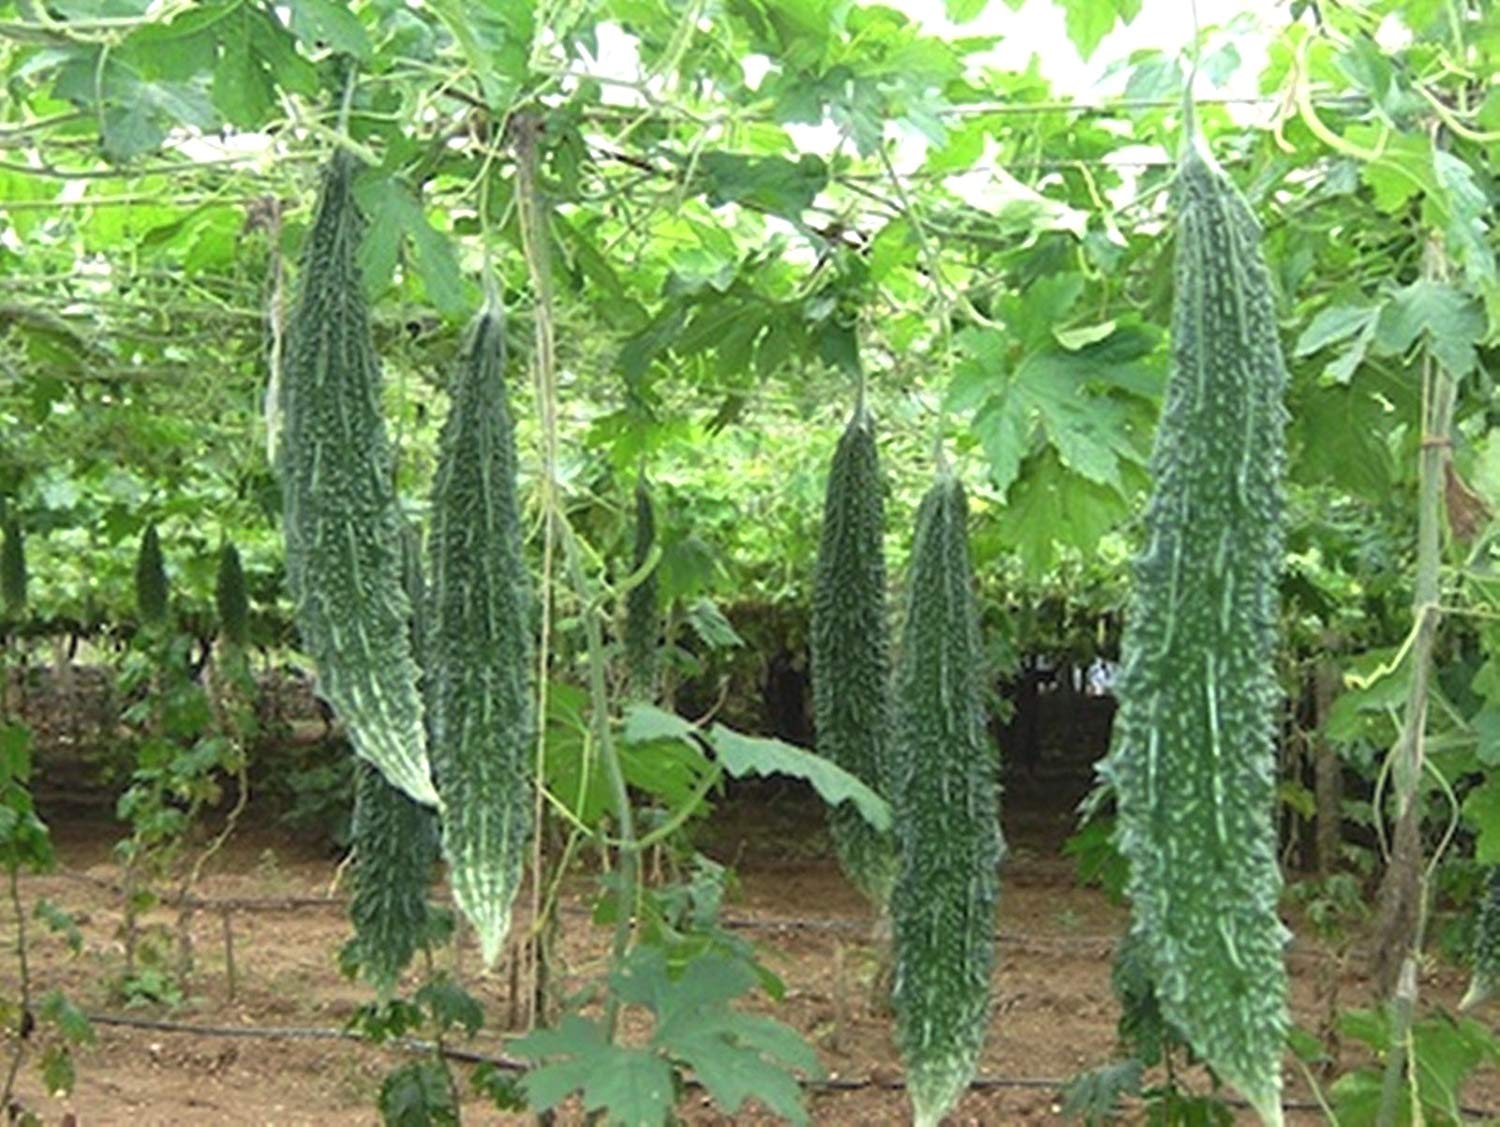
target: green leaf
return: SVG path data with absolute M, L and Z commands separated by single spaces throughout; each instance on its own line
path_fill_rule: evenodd
M 463 1029 L 471 1037 L 482 1028 L 484 1021 L 483 1009 L 479 1002 L 456 982 L 446 975 L 440 974 L 423 985 L 414 996 L 414 1001 L 425 1008 L 439 1027 L 445 1030 L 455 1026 Z
M 41 1061 L 41 1069 L 44 1087 L 47 1093 L 55 1098 L 65 1096 L 72 1092 L 76 1081 L 76 1075 L 71 1053 L 65 1044 L 49 1044 L 44 1050 Z
M 1141 1090 L 1143 1067 L 1139 1060 L 1131 1058 L 1112 1062 L 1081 1073 L 1073 1078 L 1063 1090 L 1062 1117 L 1070 1119 L 1079 1119 L 1088 1124 L 1111 1122 L 1120 1114 L 1122 1098 L 1137 1095 Z
M 1313 1034 L 1296 1023 L 1289 1026 L 1287 1033 L 1287 1043 L 1294 1056 L 1305 1064 L 1311 1065 L 1323 1063 L 1331 1059 L 1325 1045 Z
M 80 1045 L 92 1045 L 96 1039 L 94 1028 L 84 1013 L 65 995 L 59 990 L 53 989 L 43 996 L 38 1004 L 37 1011 L 40 1017 L 55 1024 L 62 1035 L 70 1043 Z
M 1081 326 L 1070 329 L 1054 327 L 1052 333 L 1054 340 L 1068 351 L 1077 351 L 1089 345 L 1101 342 L 1113 335 L 1117 327 L 1117 323 L 1111 320 L 1097 324 Z
M 613 1046 L 595 1058 L 583 1087 L 584 1106 L 587 1111 L 605 1110 L 615 1123 L 645 1125 L 666 1123 L 675 1101 L 672 1069 L 668 1063 L 651 1050 L 622 1046 Z
M 81 932 L 71 914 L 60 908 L 47 898 L 38 899 L 33 912 L 34 916 L 45 923 L 50 931 L 63 935 L 71 952 L 76 955 L 81 952 L 84 940 Z
M 690 1068 L 721 1109 L 732 1115 L 739 1111 L 747 1099 L 757 1098 L 772 1111 L 793 1124 L 804 1125 L 810 1122 L 796 1078 L 785 1069 L 762 1054 L 767 1045 L 775 1045 L 784 1050 L 793 1044 L 799 1048 L 803 1057 L 812 1057 L 805 1043 L 792 1030 L 768 1019 L 730 1012 L 679 1030 L 679 1036 L 667 1045 Z M 747 1048 L 735 1042 L 749 1042 Z M 816 1057 L 810 1059 L 815 1070 Z
M 265 10 L 249 10 L 249 47 L 263 62 L 275 79 L 276 84 L 287 91 L 311 97 L 320 90 L 318 69 L 297 51 L 294 37 L 281 21 Z M 242 43 L 229 39 L 226 49 L 242 50 Z
M 388 283 L 403 237 L 410 240 L 413 251 L 412 264 L 434 306 L 447 317 L 462 317 L 470 311 L 471 303 L 462 278 L 451 240 L 431 225 L 422 206 L 410 189 L 394 178 L 374 171 L 360 176 L 355 193 L 368 222 L 358 258 L 367 290 L 373 297 Z
M 621 749 L 621 767 L 627 783 L 633 788 L 674 808 L 680 807 L 692 801 L 706 774 L 717 770 L 696 744 L 673 740 L 641 745 L 629 745 Z
M 688 720 L 650 705 L 639 703 L 632 703 L 625 708 L 622 740 L 628 744 L 644 744 L 669 740 L 682 740 L 692 743 L 697 733 L 697 728 Z
M 1347 136 L 1350 141 L 1373 150 L 1378 146 L 1380 154 L 1376 159 L 1363 163 L 1360 169 L 1360 177 L 1371 189 L 1376 207 L 1387 214 L 1394 214 L 1404 208 L 1415 197 L 1428 194 L 1437 195 L 1441 190 L 1436 179 L 1431 140 L 1423 133 L 1390 133 L 1372 126 L 1358 126 L 1348 130 Z
M 1085 61 L 1089 59 L 1107 34 L 1113 30 L 1117 22 L 1129 23 L 1140 10 L 1140 0 L 1057 0 L 1065 8 L 1067 34 Z
M 962 24 L 970 22 L 982 14 L 988 4 L 988 0 L 944 0 L 945 12 L 948 19 L 955 24 Z
M 1474 859 L 1482 865 L 1500 865 L 1500 777 L 1492 776 L 1467 794 L 1463 801 L 1463 812 L 1465 820 L 1475 834 Z
M 371 55 L 371 44 L 360 21 L 342 0 L 289 0 L 292 30 L 303 43 L 315 48 L 322 46 L 350 55 L 361 61 L 367 61 Z
M 1397 471 L 1385 439 L 1390 425 L 1390 413 L 1386 403 L 1359 386 L 1314 387 L 1299 397 L 1292 416 L 1291 432 L 1301 450 L 1294 467 L 1297 480 L 1315 483 L 1329 483 L 1376 502 L 1387 499 Z
M 1357 305 L 1345 304 L 1336 304 L 1321 309 L 1298 338 L 1294 351 L 1294 356 L 1303 357 L 1330 345 L 1362 333 L 1377 319 L 1381 306 L 1366 304 Z
M 726 649 L 742 647 L 745 643 L 713 599 L 705 596 L 694 601 L 687 611 L 685 617 L 687 624 L 701 640 L 712 649 Z
M 1120 491 L 1098 483 L 1065 467 L 1056 453 L 1050 451 L 1028 460 L 1025 471 L 1009 489 L 1006 506 L 998 517 L 998 530 L 1003 542 L 1014 548 L 1027 575 L 1039 578 L 1056 562 L 1058 545 L 1068 545 L 1086 552 L 1095 549 L 1099 539 L 1131 511 Z
M 780 156 L 753 156 L 719 151 L 704 153 L 698 161 L 698 170 L 702 179 L 701 187 L 713 207 L 733 201 L 795 221 L 800 221 L 803 213 L 828 184 L 828 168 L 822 158 L 814 154 L 804 154 L 795 162 Z
M 378 1106 L 385 1127 L 456 1127 L 459 1119 L 444 1065 L 431 1058 L 425 1058 L 397 1069 L 387 1076 L 380 1089 Z
M 527 79 L 535 22 L 536 5 L 505 0 L 431 0 L 429 5 L 450 31 L 479 82 L 489 108 L 497 113 L 508 112 L 513 95 Z
M 748 1097 L 755 1097 L 795 1124 L 808 1123 L 799 1085 L 786 1068 L 797 1068 L 814 1075 L 819 1071 L 816 1053 L 794 1030 L 772 1019 L 735 1012 L 728 1004 L 755 985 L 756 976 L 749 964 L 711 952 L 693 957 L 676 978 L 669 974 L 665 955 L 658 947 L 637 948 L 611 977 L 611 989 L 623 1003 L 647 1008 L 657 1017 L 650 1046 L 691 1068 L 722 1109 L 733 1114 Z
M 1456 379 L 1468 375 L 1477 361 L 1475 346 L 1484 336 L 1485 316 L 1478 302 L 1454 286 L 1424 278 L 1396 291 L 1382 308 L 1375 332 L 1374 345 L 1383 355 L 1403 354 L 1422 338 L 1435 357 Z
M 829 761 L 813 753 L 777 740 L 743 735 L 721 724 L 715 724 L 706 737 L 727 772 L 734 776 L 782 774 L 800 778 L 810 783 L 829 805 L 852 800 L 865 818 L 875 830 L 884 831 L 890 827 L 890 811 L 885 801 L 858 779 Z
M 1500 428 L 1490 428 L 1478 443 L 1478 454 L 1473 467 L 1471 482 L 1475 489 L 1484 499 L 1492 510 L 1500 510 Z
M 667 1061 L 651 1050 L 610 1044 L 599 1026 L 575 1014 L 565 1014 L 556 1030 L 540 1029 L 510 1044 L 511 1052 L 526 1059 L 543 1062 L 522 1077 L 521 1086 L 533 1111 L 544 1111 L 556 1106 L 575 1092 L 583 1092 L 585 1111 L 605 1110 L 611 1122 L 648 1125 L 665 1123 L 675 1101 L 672 1071 Z
M 166 129 L 159 125 L 144 103 L 133 103 L 127 106 L 112 106 L 103 115 L 101 140 L 104 151 L 114 162 L 127 162 L 137 156 L 157 150 L 166 136 Z

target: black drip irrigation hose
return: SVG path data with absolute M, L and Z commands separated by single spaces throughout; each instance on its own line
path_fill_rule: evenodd
M 332 1040 L 371 1044 L 365 1038 L 348 1028 L 283 1026 L 217 1026 L 92 1012 L 86 1016 L 94 1024 L 201 1037 L 306 1040 Z M 399 1038 L 383 1044 L 408 1052 L 422 1054 L 441 1051 L 444 1057 L 463 1063 L 486 1064 L 507 1072 L 524 1073 L 530 1065 L 515 1058 L 470 1050 L 413 1038 Z M 804 1091 L 838 1093 L 875 1089 L 890 1091 L 905 1090 L 906 1084 L 900 1077 L 867 1077 L 839 1078 L 798 1078 Z M 1014 1077 L 981 1073 L 970 1081 L 968 1089 L 974 1091 L 1013 1089 L 1043 1090 L 1060 1094 L 1070 1081 L 1060 1077 Z M 1294 1111 L 1321 1111 L 1323 1106 L 1314 1100 L 1283 1099 L 1282 1109 Z M 1461 1113 L 1488 1121 L 1500 1117 L 1500 1110 L 1462 1106 Z M 1249 1103 L 1233 1097 L 1220 1097 L 1231 1106 L 1248 1109 Z M 702 1083 L 689 1077 L 687 1087 L 702 1090 Z

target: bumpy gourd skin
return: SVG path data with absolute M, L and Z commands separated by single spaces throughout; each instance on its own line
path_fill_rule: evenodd
M 1282 882 L 1276 857 L 1274 733 L 1280 698 L 1273 671 L 1282 547 L 1282 492 L 1285 371 L 1259 229 L 1245 202 L 1206 155 L 1192 149 L 1181 161 L 1175 188 L 1177 231 L 1171 371 L 1151 464 L 1155 487 L 1145 516 L 1146 544 L 1135 562 L 1112 747 L 1101 773 L 1114 784 L 1118 803 L 1117 844 L 1129 861 L 1134 926 L 1147 947 L 1163 1012 L 1218 1074 L 1239 1088 L 1266 1122 L 1279 1122 L 1280 1061 L 1287 1022 L 1282 948 L 1287 934 L 1276 912 Z
M 818 751 L 883 795 L 887 794 L 887 747 L 890 725 L 890 675 L 882 484 L 872 423 L 862 409 L 849 422 L 838 443 L 828 476 L 814 583 L 810 649 Z M 870 827 L 852 803 L 842 803 L 829 812 L 832 835 L 843 870 L 870 900 L 883 910 L 896 874 L 893 836 Z
M 355 799 L 351 827 L 353 866 L 350 918 L 355 932 L 343 954 L 382 995 L 389 995 L 417 951 L 431 939 L 433 921 L 427 895 L 438 850 L 437 822 L 433 811 L 388 783 L 376 769 L 363 761 L 355 760 Z M 413 611 L 407 627 L 414 651 L 421 653 L 425 648 L 428 598 L 418 536 L 413 526 L 401 526 L 400 555 L 403 587 Z
M 1473 971 L 1469 987 L 1459 1007 L 1469 1008 L 1491 998 L 1500 988 L 1500 864 L 1490 868 L 1476 923 L 1473 947 Z
M 974 1074 L 988 1019 L 998 890 L 997 868 L 1004 847 L 999 831 L 995 757 L 985 729 L 980 677 L 983 665 L 966 530 L 966 502 L 961 483 L 947 476 L 930 487 L 919 508 L 909 574 L 907 608 L 895 683 L 896 733 L 892 749 L 892 786 L 901 864 L 891 900 L 896 967 L 893 994 L 898 1040 L 906 1063 L 908 1088 L 918 1127 L 934 1126 L 958 1099 Z
M 23 535 L 19 522 L 13 517 L 9 517 L 4 521 L 3 538 L 0 542 L 0 609 L 17 618 L 23 613 L 27 599 L 28 580 Z
M 155 623 L 163 621 L 167 617 L 169 598 L 169 589 L 164 567 L 164 562 L 158 533 L 154 524 L 147 524 L 139 544 L 134 573 L 137 611 L 142 622 Z
M 369 982 L 385 995 L 390 993 L 417 951 L 426 943 L 431 929 L 427 893 L 438 848 L 434 814 L 429 807 L 412 801 L 405 793 L 390 785 L 376 769 L 358 759 L 355 763 L 355 799 L 351 830 L 353 862 L 350 916 L 355 932 L 347 953 Z
M 451 408 L 441 436 L 439 464 L 433 492 L 431 630 L 427 645 L 434 768 L 444 804 L 443 841 L 455 902 L 476 927 L 486 964 L 494 964 L 503 945 L 531 831 L 532 763 L 535 743 L 530 592 L 517 507 L 514 427 L 506 404 L 502 323 L 497 312 L 485 311 L 474 324 L 451 391 Z
M 657 676 L 658 642 L 661 627 L 658 610 L 659 577 L 658 568 L 654 568 L 626 594 L 625 653 L 627 678 L 632 696 L 647 700 L 654 699 Z M 653 500 L 647 480 L 643 472 L 638 478 L 634 491 L 635 511 L 633 570 L 638 571 L 647 562 L 656 539 L 656 530 Z
M 319 690 L 342 720 L 358 753 L 416 801 L 437 804 L 427 761 L 417 670 L 407 636 L 408 602 L 401 585 L 398 510 L 391 477 L 391 461 L 379 399 L 380 372 L 370 335 L 368 311 L 356 258 L 363 225 L 352 197 L 353 158 L 340 151 L 327 165 L 314 218 L 303 250 L 300 296 L 289 319 L 278 406 L 281 423 L 276 459 L 282 485 L 288 582 L 299 632 L 316 665 Z
M 236 547 L 227 542 L 221 550 L 215 585 L 215 602 L 220 624 L 221 635 L 229 644 L 242 647 L 247 644 L 249 635 L 249 603 L 241 558 Z

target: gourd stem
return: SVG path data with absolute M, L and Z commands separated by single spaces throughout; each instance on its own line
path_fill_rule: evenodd
M 1191 14 L 1193 31 L 1189 54 L 1189 72 L 1183 87 L 1182 111 L 1184 144 L 1185 148 L 1198 144 L 1198 129 L 1194 96 L 1201 55 L 1201 28 L 1197 4 L 1197 0 L 1190 0 L 1189 6 Z
M 858 357 L 858 347 L 856 342 L 856 395 L 854 417 L 856 421 L 863 422 L 866 417 L 867 406 L 866 401 L 866 375 L 864 367 Z
M 358 68 L 357 62 L 351 57 L 348 65 L 337 123 L 337 131 L 341 138 L 347 137 Z

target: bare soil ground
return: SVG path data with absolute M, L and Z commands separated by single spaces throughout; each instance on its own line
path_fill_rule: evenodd
M 62 940 L 32 925 L 32 971 L 37 992 L 61 986 L 89 1013 L 227 1027 L 339 1028 L 370 993 L 338 976 L 334 958 L 349 931 L 339 903 L 303 903 L 329 895 L 338 858 L 253 816 L 197 889 L 205 899 L 296 899 L 296 907 L 239 909 L 229 915 L 237 980 L 235 997 L 228 997 L 223 914 L 200 912 L 191 928 L 197 964 L 180 1005 L 126 1007 L 117 991 L 123 965 L 119 871 L 110 851 L 119 829 L 108 820 L 49 811 L 58 847 L 59 872 L 22 881 L 26 904 L 44 896 L 77 916 L 86 942 L 80 956 L 71 956 Z M 790 791 L 728 803 L 705 835 L 704 850 L 738 868 L 741 886 L 724 915 L 749 935 L 789 989 L 784 1001 L 754 1004 L 802 1031 L 818 1050 L 829 1078 L 874 1082 L 851 1091 L 812 1091 L 808 1100 L 818 1124 L 900 1124 L 909 1122 L 889 1020 L 867 1004 L 876 954 L 869 941 L 870 912 L 829 859 L 817 804 Z M 1127 916 L 1095 890 L 1076 888 L 1071 865 L 1055 851 L 1071 822 L 1074 794 L 1011 794 L 1006 829 L 1013 850 L 1003 870 L 994 1014 L 980 1073 L 1006 1084 L 969 1092 L 949 1122 L 956 1126 L 1060 1122 L 1057 1082 L 1111 1058 L 1117 1013 L 1109 984 L 1111 952 Z M 401 1051 L 347 1040 L 186 1034 L 100 1023 L 97 1044 L 78 1053 L 78 1089 L 66 1100 L 44 1094 L 29 1061 L 19 1088 L 21 1103 L 48 1124 L 365 1124 L 377 1122 L 374 1102 L 382 1077 L 402 1060 Z M 1359 966 L 1336 969 L 1327 952 L 1299 939 L 1290 954 L 1295 1019 L 1314 1029 L 1324 1011 L 1323 992 L 1336 981 L 1346 1006 L 1368 998 L 1369 987 Z M 486 1007 L 487 1029 L 464 1048 L 503 1054 L 510 985 L 507 974 L 482 972 L 472 938 L 462 933 L 455 953 L 442 957 Z M 600 966 L 608 936 L 587 918 L 594 880 L 582 873 L 568 886 L 562 955 L 570 973 L 581 978 Z M 1463 987 L 1458 970 L 1436 967 L 1424 980 L 1424 1001 L 1452 1007 Z M 0 911 L 0 996 L 15 997 L 14 921 Z M 693 1124 L 777 1122 L 755 1111 L 725 1119 L 693 1093 L 680 1111 Z M 1500 1076 L 1478 1076 L 1465 1093 L 1468 1103 L 1500 1109 Z M 524 1123 L 531 1119 L 501 1112 L 466 1098 L 465 1123 Z M 1309 1101 L 1305 1083 L 1289 1070 L 1288 1099 Z M 1293 1123 L 1323 1122 L 1310 1110 L 1293 1113 Z M 175 926 L 175 914 L 161 911 L 150 922 Z

